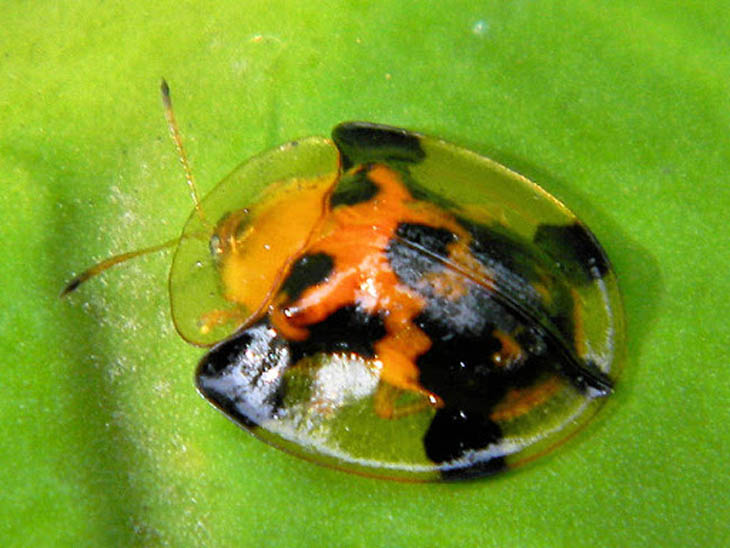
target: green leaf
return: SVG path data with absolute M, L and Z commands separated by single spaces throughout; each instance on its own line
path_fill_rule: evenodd
M 207 3 L 41 2 L 6 2 L 0 36 L 0 234 L 3 243 L 0 276 L 0 425 L 0 541 L 3 546 L 114 545 L 230 546 L 703 546 L 729 543 L 730 478 L 729 266 L 726 218 L 730 200 L 730 58 L 726 53 L 730 11 L 723 2 L 526 2 L 304 2 L 287 0 Z M 339 121 L 360 119 L 400 126 L 446 139 L 487 155 L 535 180 L 566 203 L 592 228 L 614 262 L 627 308 L 629 359 L 614 397 L 588 428 L 549 456 L 501 478 L 461 484 L 417 485 L 376 481 L 321 468 L 273 450 L 237 429 L 196 395 L 191 376 L 202 351 L 179 340 L 171 324 L 166 280 L 171 254 L 162 252 L 119 267 L 62 300 L 57 295 L 74 273 L 112 254 L 176 238 L 192 208 L 164 118 L 157 88 L 163 75 L 170 84 L 180 126 L 200 191 L 206 192 L 247 157 L 299 136 L 324 135 Z

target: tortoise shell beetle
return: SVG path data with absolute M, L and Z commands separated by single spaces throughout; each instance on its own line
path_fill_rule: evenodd
M 331 140 L 316 136 L 292 142 L 244 162 L 198 203 L 177 243 L 169 284 L 173 319 L 180 336 L 194 344 L 212 347 L 199 363 L 195 380 L 200 393 L 236 423 L 276 447 L 321 464 L 368 476 L 415 481 L 463 479 L 490 475 L 531 460 L 553 448 L 585 424 L 612 390 L 624 344 L 622 308 L 615 275 L 605 254 L 592 233 L 565 206 L 534 183 L 487 158 L 451 144 L 402 129 L 362 122 L 347 122 L 334 127 Z M 77 277 L 66 289 L 71 290 L 95 272 Z

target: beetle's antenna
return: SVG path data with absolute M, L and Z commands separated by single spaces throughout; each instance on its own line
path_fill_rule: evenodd
M 180 238 L 176 238 L 163 243 L 150 247 L 116 255 L 108 258 L 86 270 L 72 279 L 64 288 L 60 294 L 60 297 L 64 297 L 78 288 L 83 283 L 95 276 L 118 264 L 139 256 L 154 253 L 176 245 L 180 240 Z
M 202 222 L 206 223 L 205 217 L 201 206 L 199 197 L 192 173 L 186 156 L 181 137 L 174 113 L 172 105 L 169 86 L 163 77 L 161 81 L 161 94 L 170 133 L 177 150 L 180 162 L 184 170 L 187 184 L 198 216 Z
M 200 234 L 190 233 L 157 245 L 113 256 L 102 261 L 74 277 L 62 290 L 60 297 L 63 297 L 76 290 L 81 284 L 114 266 L 140 256 L 157 252 L 172 247 L 180 242 L 181 238 L 190 237 L 199 238 Z M 179 159 L 183 167 L 187 183 L 199 218 L 204 225 L 208 225 L 204 216 L 199 197 L 184 149 L 172 106 L 169 87 L 163 78 L 161 84 L 161 94 L 170 133 L 178 151 Z

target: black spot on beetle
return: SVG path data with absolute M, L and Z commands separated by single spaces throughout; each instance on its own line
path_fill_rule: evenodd
M 307 326 L 310 334 L 305 341 L 291 341 L 292 361 L 295 363 L 304 357 L 311 356 L 318 353 L 355 353 L 365 358 L 372 358 L 375 354 L 373 344 L 383 338 L 386 333 L 382 318 L 378 315 L 370 314 L 358 306 L 346 306 L 337 310 L 321 322 Z
M 462 205 L 455 201 L 436 191 L 439 187 L 435 188 L 420 183 L 418 177 L 413 177 L 408 170 L 401 170 L 400 174 L 403 183 L 413 198 L 418 201 L 423 201 L 441 208 L 447 211 L 457 211 L 461 209 Z
M 496 273 L 514 277 L 515 273 L 522 281 L 534 278 L 535 262 L 540 260 L 529 246 L 527 241 L 520 239 L 514 235 L 505 232 L 504 228 L 498 225 L 488 226 L 462 218 L 458 218 L 459 222 L 471 235 L 470 251 L 477 260 Z
M 445 467 L 441 472 L 444 479 L 451 480 L 465 479 L 497 473 L 506 467 L 504 459 L 501 455 L 490 457 L 486 455 L 477 455 L 479 451 L 488 450 L 489 446 L 500 442 L 502 438 L 501 428 L 484 413 L 447 406 L 437 411 L 423 439 L 424 447 L 427 457 L 437 464 L 448 464 L 465 458 L 464 466 Z
M 559 263 L 559 268 L 570 278 L 575 282 L 581 282 L 587 279 L 599 279 L 606 275 L 611 269 L 609 260 L 594 235 L 580 221 L 569 225 L 561 225 L 541 224 L 538 228 L 534 237 L 535 244 L 542 248 Z
M 371 180 L 367 176 L 367 170 L 359 169 L 353 173 L 349 173 L 343 176 L 330 200 L 330 206 L 333 208 L 339 205 L 346 205 L 350 206 L 369 201 L 379 192 L 379 187 Z
M 200 393 L 227 415 L 246 428 L 252 428 L 275 417 L 281 405 L 283 392 L 285 388 L 282 375 L 276 375 L 272 378 L 267 378 L 266 373 L 270 371 L 284 371 L 291 363 L 288 342 L 277 335 L 266 319 L 244 331 L 237 333 L 212 348 L 200 361 L 196 374 L 196 384 Z
M 295 301 L 308 288 L 318 284 L 325 280 L 333 270 L 334 264 L 332 257 L 325 253 L 317 253 L 303 256 L 294 263 L 288 276 L 282 285 L 282 289 L 287 295 L 290 301 Z
M 400 223 L 395 232 L 397 238 L 402 242 L 420 247 L 435 255 L 442 257 L 448 257 L 447 246 L 456 241 L 457 235 L 448 230 L 440 228 L 435 228 L 429 225 L 409 223 Z
M 493 326 L 485 325 L 481 333 L 459 333 L 448 325 L 422 315 L 415 319 L 417 324 L 432 340 L 432 346 L 416 360 L 420 372 L 419 381 L 426 389 L 439 395 L 447 406 L 488 412 L 501 401 L 510 389 L 530 385 L 547 368 L 552 369 L 550 362 L 543 362 L 540 355 L 531 355 L 518 367 L 506 369 L 496 366 L 492 359 L 493 354 L 501 349 L 502 344 L 493 334 Z
M 410 163 L 418 163 L 426 157 L 421 145 L 419 136 L 403 129 L 389 126 L 364 122 L 346 122 L 336 126 L 332 132 L 332 137 L 341 154 L 343 168 L 348 169 L 354 165 L 392 161 Z
M 538 278 L 536 268 L 548 268 L 549 258 L 540 251 L 531 249 L 529 243 L 484 226 L 463 221 L 464 226 L 472 235 L 471 252 L 494 276 L 496 290 L 490 290 L 470 282 L 467 293 L 458 298 L 448 298 L 435 293 L 424 276 L 447 267 L 440 259 L 448 256 L 447 247 L 457 236 L 449 231 L 417 224 L 401 224 L 387 250 L 388 259 L 399 280 L 426 297 L 427 305 L 413 322 L 429 336 L 433 344 L 417 361 L 422 386 L 442 397 L 446 403 L 465 409 L 488 409 L 500 401 L 509 389 L 530 385 L 541 373 L 558 373 L 580 390 L 593 396 L 607 394 L 612 389 L 607 376 L 578 357 L 569 341 L 573 340 L 572 316 L 559 311 L 572 311 L 572 297 L 565 287 L 555 284 L 551 287 L 552 304 L 557 306 L 558 314 L 548 311 L 530 281 Z M 516 336 L 529 357 L 519 366 L 506 371 L 494 365 L 490 357 L 502 346 L 493 334 L 495 328 L 510 334 L 522 326 Z
M 239 358 L 242 353 L 249 348 L 253 339 L 252 330 L 247 330 L 231 337 L 213 347 L 200 361 L 197 374 L 206 378 L 213 378 L 220 375 L 228 368 L 232 367 Z
M 417 286 L 424 275 L 429 272 L 440 271 L 443 267 L 442 259 L 448 257 L 447 246 L 456 240 L 457 236 L 450 231 L 422 224 L 402 223 L 397 226 L 394 236 L 389 243 L 386 253 L 390 266 L 401 281 L 412 287 Z
M 466 463 L 464 467 L 450 467 L 441 469 L 441 475 L 443 480 L 449 482 L 463 481 L 488 477 L 495 475 L 507 469 L 508 466 L 503 456 L 496 456 L 492 457 L 484 455 L 480 455 L 476 460 Z
M 420 373 L 419 382 L 427 389 L 439 395 L 448 405 L 488 407 L 497 402 L 502 396 L 505 390 L 495 378 L 495 367 L 490 357 L 501 348 L 501 343 L 489 333 L 472 336 L 457 336 L 449 330 L 449 326 L 436 321 L 432 322 L 420 315 L 416 320 L 416 324 L 428 335 L 432 342 L 431 347 L 416 360 Z

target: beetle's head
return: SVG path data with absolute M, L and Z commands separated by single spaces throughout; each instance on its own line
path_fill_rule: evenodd
M 238 249 L 243 249 L 254 228 L 251 222 L 249 209 L 245 208 L 234 212 L 230 212 L 223 216 L 217 224 L 209 241 L 209 247 L 211 255 L 216 266 L 221 267 L 226 257 L 236 253 Z

